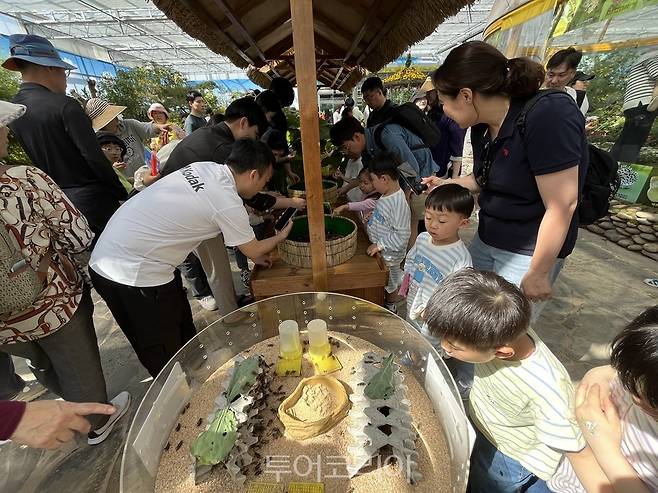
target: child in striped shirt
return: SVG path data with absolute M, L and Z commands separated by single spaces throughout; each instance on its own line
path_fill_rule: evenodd
M 367 223 L 367 233 L 371 244 L 366 251 L 371 257 L 380 252 L 389 269 L 389 275 L 388 282 L 385 288 L 386 294 L 386 308 L 395 313 L 397 312 L 395 302 L 399 300 L 397 293 L 402 277 L 401 264 L 405 257 L 407 244 L 411 233 L 411 212 L 404 193 L 399 184 L 399 175 L 396 162 L 390 153 L 378 153 L 369 167 L 374 189 L 381 195 Z
M 474 199 L 468 189 L 456 184 L 447 184 L 433 190 L 426 198 L 424 220 L 426 231 L 418 235 L 415 243 L 407 254 L 404 269 L 404 277 L 400 294 L 407 297 L 407 320 L 439 351 L 441 341 L 430 334 L 423 320 L 423 313 L 431 296 L 444 279 L 452 273 L 472 265 L 470 253 L 459 237 L 459 231 L 468 225 L 474 206 Z
M 464 269 L 448 276 L 431 298 L 426 309 L 426 321 L 432 334 L 441 338 L 441 346 L 451 357 L 474 364 L 474 379 L 469 398 L 469 416 L 476 429 L 477 436 L 470 460 L 469 488 L 470 493 L 509 493 L 523 491 L 530 493 L 549 492 L 546 483 L 555 472 L 563 454 L 582 450 L 586 444 L 575 418 L 573 407 L 573 386 L 565 368 L 529 327 L 531 312 L 530 303 L 518 287 L 494 273 Z
M 358 174 L 359 190 L 362 195 L 361 200 L 349 202 L 334 209 L 334 214 L 340 214 L 346 210 L 358 212 L 360 218 L 363 223 L 366 224 L 376 206 L 376 200 L 382 195 L 375 191 L 371 177 L 370 172 L 368 168 L 362 168 Z
M 563 459 L 558 470 L 548 483 L 550 490 L 559 493 L 580 493 L 606 491 L 620 493 L 658 492 L 658 305 L 644 312 L 619 333 L 612 343 L 611 365 L 590 370 L 581 383 L 576 394 L 576 415 L 589 445 L 582 452 L 570 455 Z

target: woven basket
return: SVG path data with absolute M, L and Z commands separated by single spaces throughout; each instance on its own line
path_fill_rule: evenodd
M 333 181 L 329 180 L 322 180 L 323 190 L 323 202 L 334 203 L 337 198 L 338 193 L 337 188 L 337 183 Z M 300 198 L 306 198 L 306 193 L 304 181 L 299 183 L 295 184 L 288 187 L 288 196 L 291 198 L 299 197 Z
M 357 246 L 357 225 L 351 220 L 344 217 L 325 215 L 325 231 L 336 234 L 344 235 L 340 238 L 326 241 L 326 250 L 327 266 L 333 266 L 338 265 L 349 260 L 355 255 Z M 280 258 L 289 265 L 304 268 L 312 268 L 311 246 L 309 241 L 296 241 L 300 236 L 308 236 L 308 216 L 301 216 L 294 219 L 293 227 L 288 238 L 279 244 L 278 249 Z

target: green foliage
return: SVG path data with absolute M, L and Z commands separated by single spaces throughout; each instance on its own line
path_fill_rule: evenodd
M 138 67 L 117 71 L 116 77 L 104 77 L 99 84 L 99 95 L 109 101 L 110 103 L 127 107 L 123 114 L 127 118 L 132 118 L 142 121 L 148 121 L 147 110 L 151 103 L 160 102 L 173 113 L 177 113 L 182 109 L 187 111 L 186 93 L 190 90 L 187 80 L 182 74 L 170 68 L 152 65 L 150 66 Z
M 235 397 L 244 392 L 253 386 L 256 380 L 260 359 L 258 356 L 254 355 L 240 362 L 235 362 L 235 369 L 232 377 L 226 392 L 226 398 L 228 403 L 231 403 L 235 398 Z
M 227 408 L 218 411 L 215 415 L 208 429 L 199 435 L 194 441 L 191 446 L 191 452 L 197 460 L 200 465 L 216 465 L 226 458 L 234 446 L 237 439 L 237 431 L 238 423 L 235 415 L 233 411 Z
M 374 400 L 387 399 L 396 391 L 393 385 L 393 376 L 394 368 L 393 363 L 394 355 L 390 354 L 383 362 L 381 368 L 371 379 L 364 390 L 364 394 L 369 398 Z
M 9 101 L 13 98 L 18 91 L 20 84 L 20 80 L 16 73 L 4 69 L 0 69 L 0 100 Z M 4 161 L 7 164 L 30 164 L 30 160 L 25 153 L 13 134 L 10 132 L 8 140 L 8 154 Z
M 203 96 L 206 103 L 206 107 L 214 113 L 221 110 L 219 101 L 214 91 L 217 89 L 216 83 L 212 81 L 204 81 L 196 86 L 194 89 L 200 92 Z

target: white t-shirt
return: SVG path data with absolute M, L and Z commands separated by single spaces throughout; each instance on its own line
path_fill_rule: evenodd
M 211 162 L 199 162 L 187 166 L 163 178 L 123 204 L 111 218 L 100 237 L 93 251 L 89 265 L 99 275 L 121 284 L 137 287 L 149 287 L 162 285 L 172 281 L 174 269 L 204 240 L 223 234 L 226 246 L 235 246 L 247 243 L 255 238 L 243 201 L 237 192 L 233 174 L 227 166 Z
M 588 95 L 585 95 L 582 103 L 579 108 L 582 114 L 585 115 L 589 110 L 589 102 L 587 96 Z M 565 90 L 577 103 L 577 92 L 573 87 L 567 86 L 566 85 Z
M 359 173 L 363 167 L 361 158 L 354 160 L 350 159 L 346 165 L 346 169 L 344 175 L 346 180 L 354 180 L 358 178 Z M 363 194 L 358 187 L 354 187 L 346 193 L 349 202 L 357 202 L 363 200 Z

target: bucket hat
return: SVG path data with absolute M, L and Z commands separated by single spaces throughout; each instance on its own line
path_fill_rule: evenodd
M 92 122 L 93 131 L 97 131 L 103 128 L 127 108 L 124 106 L 118 106 L 109 104 L 109 102 L 100 98 L 92 98 L 87 101 L 85 108 L 86 113 Z
M 0 100 L 0 127 L 7 125 L 21 116 L 26 112 L 26 107 L 22 105 Z
M 76 67 L 62 60 L 59 54 L 50 41 L 40 36 L 29 34 L 14 34 L 9 36 L 9 46 L 10 56 L 3 62 L 2 67 L 14 71 L 18 70 L 14 60 L 22 60 L 39 65 L 49 67 L 56 67 L 74 71 Z
M 149 119 L 153 119 L 152 116 L 152 112 L 155 111 L 159 111 L 165 114 L 168 120 L 169 116 L 169 113 L 165 107 L 160 103 L 152 103 L 148 109 L 147 114 L 149 118 Z
M 108 132 L 104 131 L 96 132 L 96 135 L 98 142 L 101 147 L 106 144 L 110 144 L 110 143 L 118 145 L 121 148 L 122 160 L 127 152 L 127 148 L 125 142 L 115 134 Z

